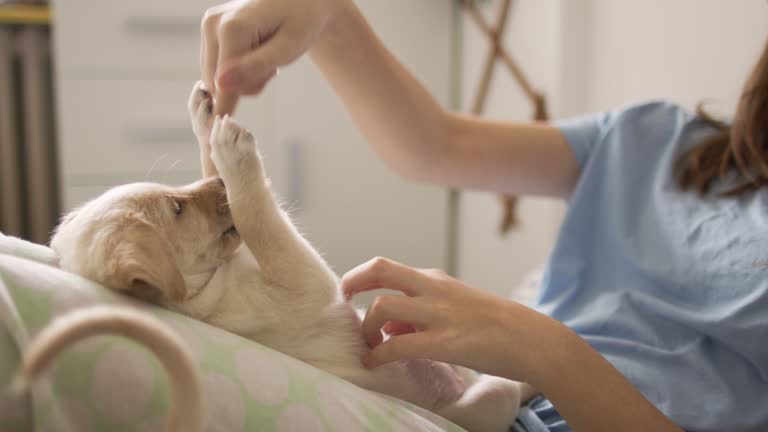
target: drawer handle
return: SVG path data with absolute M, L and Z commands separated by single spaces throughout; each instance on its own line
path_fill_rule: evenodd
M 130 126 L 125 129 L 123 135 L 129 143 L 137 145 L 151 145 L 174 144 L 181 143 L 187 145 L 195 145 L 195 137 L 190 126 Z
M 200 33 L 200 19 L 188 17 L 164 17 L 139 16 L 126 19 L 123 25 L 125 31 L 131 34 L 144 37 L 188 37 L 192 36 L 197 37 Z

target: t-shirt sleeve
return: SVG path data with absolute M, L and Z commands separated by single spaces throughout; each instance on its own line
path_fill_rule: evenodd
M 607 132 L 613 125 L 617 116 L 615 112 L 605 112 L 566 119 L 553 122 L 553 125 L 561 131 L 565 137 L 578 162 L 580 167 L 584 167 L 593 151 L 598 144 L 605 136 Z

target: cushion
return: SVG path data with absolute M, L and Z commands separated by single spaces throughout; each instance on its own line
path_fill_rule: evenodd
M 55 317 L 73 309 L 96 304 L 116 304 L 140 309 L 164 322 L 188 344 L 201 371 L 208 418 L 206 430 L 226 432 L 247 431 L 462 431 L 459 427 L 429 412 L 399 400 L 364 389 L 262 345 L 185 316 L 122 296 L 84 278 L 57 269 L 55 252 L 46 247 L 0 235 L 0 431 L 106 431 L 145 432 L 163 430 L 169 406 L 169 385 L 162 367 L 152 354 L 138 344 L 117 336 L 92 337 L 74 345 L 57 358 L 47 375 L 35 384 L 29 396 L 13 396 L 6 390 L 18 365 L 20 349 Z

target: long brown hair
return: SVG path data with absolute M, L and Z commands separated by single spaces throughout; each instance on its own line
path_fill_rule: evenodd
M 707 194 L 715 181 L 727 175 L 735 175 L 736 185 L 717 194 L 721 196 L 740 196 L 768 184 L 768 39 L 760 57 L 744 86 L 732 123 L 729 125 L 714 118 L 706 113 L 700 104 L 697 114 L 706 122 L 715 128 L 716 132 L 685 153 L 679 158 L 676 169 L 678 184 L 683 190 L 694 189 L 703 195 Z

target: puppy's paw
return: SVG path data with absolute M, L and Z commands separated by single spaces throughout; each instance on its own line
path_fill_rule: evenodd
M 188 109 L 193 130 L 196 136 L 206 138 L 210 135 L 213 122 L 213 99 L 211 94 L 207 89 L 205 85 L 202 81 L 198 81 L 193 88 L 188 101 Z
M 254 136 L 248 131 L 242 127 L 231 117 L 226 114 L 223 118 L 219 117 L 214 118 L 211 134 L 211 158 L 222 176 L 233 175 L 262 175 L 261 161 Z

